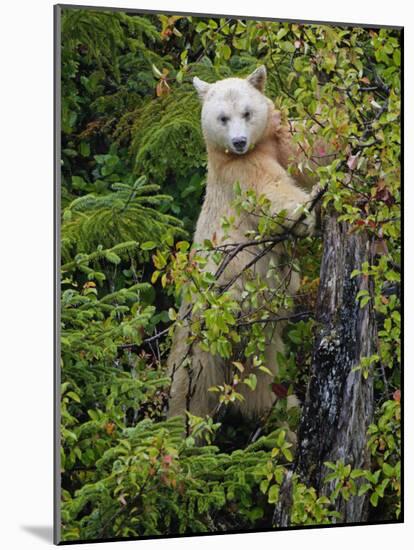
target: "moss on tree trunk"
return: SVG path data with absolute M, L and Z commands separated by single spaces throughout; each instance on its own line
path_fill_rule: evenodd
M 324 227 L 324 250 L 320 275 L 320 284 L 317 303 L 316 319 L 318 326 L 312 361 L 311 372 L 298 435 L 298 447 L 295 470 L 303 482 L 314 487 L 320 495 L 329 495 L 333 490 L 335 481 L 324 484 L 324 479 L 329 471 L 324 463 L 342 460 L 353 468 L 370 468 L 370 457 L 367 447 L 367 429 L 373 418 L 373 383 L 371 375 L 366 380 L 359 370 L 355 370 L 362 358 L 374 354 L 376 343 L 376 328 L 375 317 L 370 300 L 362 309 L 357 296 L 359 291 L 365 289 L 372 295 L 372 288 L 368 278 L 361 275 L 352 277 L 352 272 L 361 268 L 363 262 L 370 262 L 371 244 L 366 233 L 350 233 L 348 224 L 338 222 L 336 214 L 326 216 Z M 343 518 L 337 522 L 364 522 L 367 518 L 367 496 L 352 496 L 347 502 L 339 496 L 334 506 Z M 290 505 L 289 487 L 285 486 L 285 495 L 276 509 L 274 521 L 277 526 L 287 525 L 289 515 L 285 508 Z

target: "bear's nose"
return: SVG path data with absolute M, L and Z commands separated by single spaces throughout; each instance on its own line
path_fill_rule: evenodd
M 237 137 L 232 140 L 232 143 L 236 150 L 243 151 L 246 146 L 247 142 L 247 138 L 245 137 Z

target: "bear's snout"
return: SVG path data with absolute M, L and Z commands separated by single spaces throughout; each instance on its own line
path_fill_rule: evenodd
M 241 137 L 237 137 L 232 139 L 232 144 L 234 148 L 238 153 L 242 153 L 245 152 L 247 144 L 247 138 L 243 136 Z

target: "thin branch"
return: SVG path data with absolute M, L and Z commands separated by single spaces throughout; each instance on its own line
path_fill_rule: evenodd
M 232 278 L 225 286 L 220 288 L 219 297 L 228 290 L 244 272 L 253 266 L 263 257 L 269 252 L 278 244 L 294 237 L 294 230 L 308 215 L 315 207 L 327 189 L 327 186 L 323 186 L 311 201 L 307 212 L 303 212 L 292 225 L 292 226 L 279 236 L 266 238 L 259 241 L 249 241 L 242 243 L 235 244 L 235 248 L 226 258 L 219 267 L 214 276 L 216 282 L 229 264 L 237 255 L 240 251 L 248 247 L 266 244 L 268 245 L 241 269 L 239 273 Z M 147 344 L 159 339 L 169 332 L 172 325 L 150 337 L 143 340 L 141 344 L 123 344 L 118 346 L 118 350 L 127 350 L 135 352 L 139 351 L 143 344 Z M 174 322 L 188 320 L 191 316 L 192 307 L 190 305 L 185 314 Z
M 312 200 L 307 212 L 303 212 L 299 217 L 287 231 L 279 236 L 274 238 L 264 239 L 255 244 L 271 243 L 266 247 L 252 260 L 246 264 L 244 266 L 221 290 L 220 295 L 227 291 L 245 271 L 254 265 L 264 256 L 268 253 L 279 243 L 288 240 L 294 236 L 294 229 L 308 216 L 308 212 L 311 212 L 319 201 L 327 189 L 327 185 L 323 186 Z M 225 264 L 224 268 L 226 267 L 235 256 L 235 254 L 231 254 L 230 259 Z M 221 273 L 225 270 L 217 270 Z M 217 278 L 217 271 L 216 273 L 216 280 Z
M 237 326 L 249 326 L 254 324 L 261 323 L 266 324 L 292 320 L 308 320 L 312 313 L 309 311 L 302 311 L 304 312 L 299 312 L 289 315 L 272 317 L 265 319 L 266 318 L 259 319 L 255 319 L 248 321 L 237 323 Z

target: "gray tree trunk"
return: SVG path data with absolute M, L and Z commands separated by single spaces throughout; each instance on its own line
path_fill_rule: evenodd
M 371 246 L 367 235 L 363 233 L 348 234 L 349 224 L 338 222 L 336 214 L 325 217 L 324 238 L 324 251 L 321 267 L 316 316 L 318 334 L 314 348 L 310 378 L 307 390 L 298 437 L 298 447 L 295 471 L 305 483 L 312 485 L 320 495 L 330 493 L 334 486 L 322 483 L 328 471 L 323 462 L 335 462 L 340 459 L 354 468 L 369 468 L 370 458 L 367 448 L 367 429 L 373 418 L 373 384 L 371 375 L 366 379 L 353 368 L 360 364 L 361 359 L 374 353 L 376 342 L 376 324 L 371 301 L 362 309 L 356 297 L 360 290 L 365 289 L 372 295 L 371 283 L 363 276 L 351 277 L 352 270 L 361 268 L 363 262 L 371 262 Z M 365 496 L 355 496 L 346 501 L 339 498 L 335 507 L 342 515 L 340 522 L 362 522 L 366 520 L 368 502 Z M 288 517 L 282 501 L 275 511 L 275 525 L 286 526 Z M 289 488 L 285 487 L 284 501 L 289 504 Z

